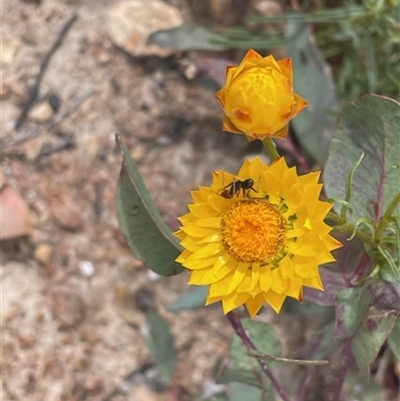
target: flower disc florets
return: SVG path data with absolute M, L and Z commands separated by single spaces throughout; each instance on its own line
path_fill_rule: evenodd
M 258 158 L 253 161 L 246 160 L 236 176 L 222 171 L 214 172 L 212 187 L 202 187 L 197 191 L 192 192 L 193 204 L 189 205 L 190 212 L 180 218 L 183 227 L 176 233 L 184 250 L 176 260 L 191 271 L 190 284 L 209 286 L 207 305 L 221 300 L 225 314 L 244 304 L 253 318 L 266 301 L 278 313 L 287 296 L 301 300 L 304 286 L 322 290 L 323 286 L 320 278 L 318 266 L 334 260 L 330 252 L 342 245 L 329 235 L 331 228 L 324 223 L 324 219 L 332 205 L 318 200 L 322 185 L 318 184 L 319 172 L 298 176 L 294 167 L 290 169 L 282 158 L 268 166 Z M 233 182 L 249 182 L 250 178 L 254 184 L 253 190 L 245 188 L 228 194 L 226 188 L 234 188 L 229 185 Z
M 276 206 L 262 200 L 249 199 L 240 201 L 235 204 L 226 212 L 221 221 L 221 240 L 228 254 L 240 262 L 266 264 L 278 255 L 283 246 L 285 239 L 285 228 L 286 222 L 282 215 L 278 210 Z

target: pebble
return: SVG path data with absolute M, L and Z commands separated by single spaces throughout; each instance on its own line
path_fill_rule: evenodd
M 68 329 L 73 328 L 82 323 L 85 317 L 86 307 L 84 302 L 80 295 L 71 291 L 68 291 L 64 289 L 54 289 L 50 296 L 51 305 L 51 309 L 59 323 L 61 329 Z
M 114 44 L 120 47 L 127 52 L 134 56 L 148 56 L 152 55 L 160 57 L 168 57 L 177 51 L 169 48 L 163 48 L 156 45 L 147 45 L 147 41 L 150 34 L 159 30 L 163 30 L 181 26 L 184 21 L 180 11 L 176 8 L 167 4 L 160 0 L 126 0 L 113 3 L 106 14 L 108 15 L 107 26 L 109 35 Z
M 171 399 L 171 395 L 167 393 L 163 394 L 156 393 L 147 388 L 143 386 L 141 386 L 133 389 L 129 395 L 129 399 L 131 400 L 138 401 L 167 401 Z
M 4 66 L 11 65 L 20 47 L 21 43 L 21 42 L 18 38 L 8 39 L 7 39 L 3 37 L 0 44 L 1 48 L 0 57 L 0 65 Z
M 44 265 L 48 265 L 50 262 L 54 253 L 54 248 L 52 244 L 48 243 L 42 243 L 37 245 L 34 251 L 33 255 L 35 260 L 39 262 L 40 264 Z
M 61 227 L 67 230 L 74 232 L 81 230 L 84 224 L 84 214 L 81 207 L 77 202 L 78 196 L 77 192 L 64 188 L 59 187 L 58 189 L 49 195 L 51 213 L 56 223 Z
M 93 276 L 95 271 L 93 263 L 90 261 L 83 261 L 79 262 L 79 268 L 81 272 L 84 277 L 89 278 Z
M 33 228 L 29 209 L 25 201 L 19 193 L 9 186 L 5 186 L 0 193 L 0 228 L 1 226 L 0 235 L 0 240 L 6 240 L 32 234 Z
M 48 101 L 44 101 L 37 104 L 32 108 L 29 114 L 29 118 L 33 121 L 37 122 L 38 123 L 43 123 L 48 121 L 54 114 L 54 109 L 50 104 Z

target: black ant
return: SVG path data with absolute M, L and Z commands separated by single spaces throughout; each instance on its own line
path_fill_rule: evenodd
M 240 180 L 236 180 L 225 186 L 221 194 L 220 195 L 225 198 L 227 199 L 231 199 L 234 195 L 238 195 L 241 189 L 242 189 L 243 193 L 243 197 L 244 195 L 245 197 L 247 189 L 249 191 L 251 190 L 255 192 L 257 192 L 253 187 L 254 183 L 254 179 L 247 179 L 242 181 Z

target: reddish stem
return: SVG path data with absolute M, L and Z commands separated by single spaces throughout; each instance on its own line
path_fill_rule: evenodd
M 333 396 L 331 400 L 332 401 L 339 401 L 343 385 L 351 359 L 351 352 L 350 341 L 346 341 L 342 350 L 342 357 L 340 370 L 338 379 L 335 387 Z
M 365 253 L 359 263 L 354 273 L 350 279 L 350 285 L 353 287 L 357 286 L 358 282 L 365 272 L 366 267 L 370 259 L 368 255 Z
M 244 345 L 248 351 L 258 351 L 254 344 L 250 338 L 247 334 L 238 316 L 232 311 L 227 314 L 227 317 L 234 330 L 241 340 Z M 261 359 L 257 359 L 264 373 L 269 379 L 283 401 L 290 401 L 290 399 L 280 384 L 277 380 L 265 361 Z

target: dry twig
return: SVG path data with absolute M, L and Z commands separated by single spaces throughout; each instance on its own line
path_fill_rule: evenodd
M 72 26 L 77 19 L 77 15 L 75 13 L 67 22 L 59 34 L 56 40 L 49 51 L 46 55 L 40 66 L 39 72 L 36 77 L 35 83 L 31 91 L 30 90 L 30 95 L 15 124 L 15 129 L 18 131 L 26 119 L 29 111 L 38 97 L 40 85 L 43 78 L 45 72 L 49 64 L 52 57 L 61 45 L 64 39 Z

